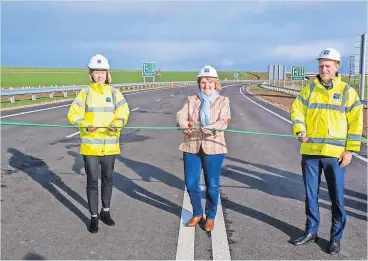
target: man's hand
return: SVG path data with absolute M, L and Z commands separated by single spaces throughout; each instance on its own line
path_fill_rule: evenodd
M 92 132 L 96 131 L 97 129 L 98 128 L 91 126 L 93 125 L 89 125 L 87 129 L 87 131 Z
M 339 159 L 340 165 L 341 168 L 347 166 L 349 164 L 350 164 L 352 157 L 352 152 L 350 151 L 344 151 L 342 155 L 341 155 Z
M 302 132 L 300 132 L 296 135 L 298 135 L 298 140 L 301 142 L 307 142 L 308 140 L 307 136 L 306 138 L 306 134 L 303 130 Z
M 107 129 L 111 132 L 116 132 L 117 131 L 117 127 L 114 125 L 110 125 Z

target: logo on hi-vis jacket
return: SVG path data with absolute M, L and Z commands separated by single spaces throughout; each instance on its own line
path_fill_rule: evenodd
M 110 97 L 106 97 L 106 102 L 111 102 L 111 98 Z
M 340 94 L 338 93 L 334 93 L 332 99 L 334 101 L 339 101 L 340 99 Z

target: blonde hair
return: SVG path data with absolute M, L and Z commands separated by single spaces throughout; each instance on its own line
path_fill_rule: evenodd
M 111 84 L 112 80 L 111 74 L 109 70 L 107 70 L 106 73 L 107 73 L 106 76 L 105 84 Z M 94 83 L 95 82 L 92 75 L 93 70 L 90 69 L 89 72 L 89 78 L 91 83 Z
M 200 88 L 200 82 L 202 78 L 211 79 L 213 79 L 215 84 L 215 90 L 219 93 L 221 90 L 221 86 L 220 79 L 218 78 L 203 76 L 204 77 L 199 77 L 197 80 L 198 85 Z

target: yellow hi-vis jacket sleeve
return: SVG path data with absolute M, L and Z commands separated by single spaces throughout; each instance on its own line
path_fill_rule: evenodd
M 306 132 L 306 129 L 305 118 L 308 106 L 308 103 L 310 91 L 310 86 L 308 85 L 304 87 L 294 101 L 291 108 L 290 115 L 292 123 L 293 133 L 295 135 L 297 135 L 299 131 L 300 132 Z
M 79 128 L 86 128 L 91 124 L 84 118 L 85 114 L 85 106 L 86 94 L 84 89 L 82 89 L 79 93 L 76 98 L 71 105 L 67 114 L 67 118 L 71 125 L 75 126 Z
M 113 125 L 119 128 L 120 128 L 126 125 L 127 124 L 130 113 L 130 110 L 128 104 L 125 99 L 121 92 L 117 89 L 116 92 L 116 101 L 115 108 L 114 117 L 111 123 L 111 125 Z
M 361 140 L 362 136 L 363 128 L 363 107 L 360 100 L 358 95 L 355 89 L 350 87 L 347 91 L 347 96 L 345 108 L 346 118 L 347 116 L 348 132 L 347 139 L 357 139 Z M 353 151 L 360 151 L 361 141 L 355 141 L 351 140 L 351 141 L 347 140 L 346 145 L 346 150 Z

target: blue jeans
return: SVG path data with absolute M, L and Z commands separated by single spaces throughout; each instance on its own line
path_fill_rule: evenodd
M 183 155 L 184 162 L 185 182 L 186 186 L 191 202 L 193 209 L 193 216 L 198 217 L 203 215 L 203 211 L 201 202 L 200 177 L 201 171 L 203 167 L 206 187 L 206 200 L 205 213 L 207 219 L 215 219 L 219 195 L 219 181 L 221 168 L 224 158 L 224 154 L 207 155 L 201 150 L 196 154 L 184 152 Z
M 344 178 L 345 168 L 341 168 L 337 158 L 333 157 L 302 155 L 302 163 L 301 161 L 306 197 L 305 203 L 307 219 L 306 224 L 306 231 L 315 234 L 317 234 L 320 219 L 318 201 L 319 187 L 321 179 L 322 169 L 327 183 L 329 195 L 332 203 L 332 222 L 330 234 L 330 239 L 341 240 L 346 223 L 346 216 L 344 204 Z

